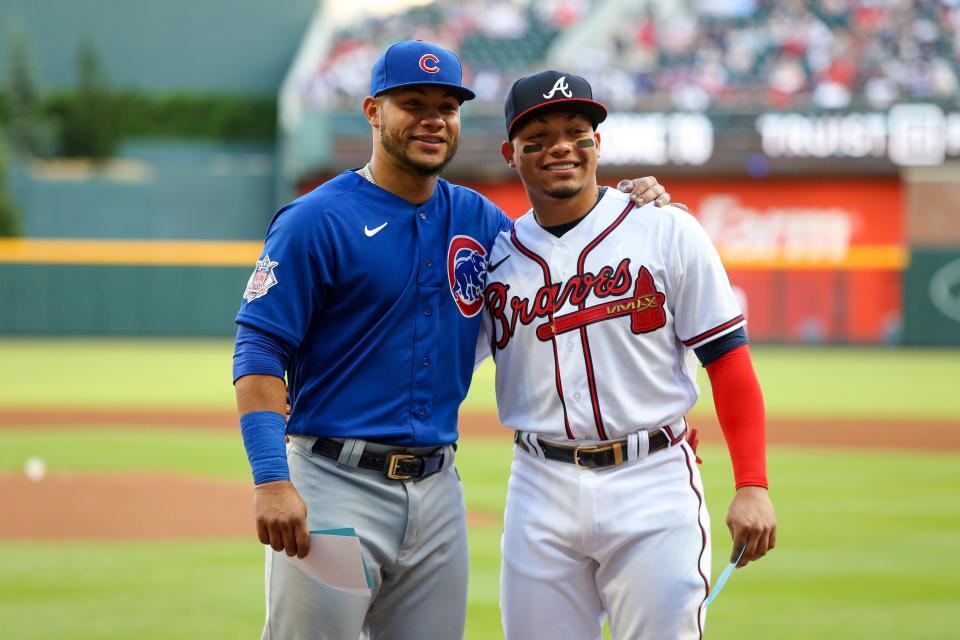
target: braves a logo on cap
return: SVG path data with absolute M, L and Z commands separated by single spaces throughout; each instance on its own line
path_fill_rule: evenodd
M 483 305 L 483 293 L 486 276 L 486 251 L 480 243 L 473 238 L 468 236 L 457 235 L 452 238 L 449 245 L 447 262 L 448 278 L 451 294 L 462 315 L 466 317 L 475 316 L 481 309 Z
M 565 97 L 570 99 L 573 95 L 566 80 L 566 76 L 562 76 L 557 79 L 549 93 L 542 94 L 545 99 L 551 99 L 558 91 Z
M 436 73 L 440 71 L 439 64 L 439 58 L 433 54 L 424 54 L 419 61 L 419 65 L 422 70 L 428 73 Z
M 271 287 L 278 283 L 274 270 L 278 263 L 277 261 L 272 261 L 267 253 L 262 259 L 257 261 L 255 268 L 249 279 L 243 296 L 248 303 L 265 295 Z

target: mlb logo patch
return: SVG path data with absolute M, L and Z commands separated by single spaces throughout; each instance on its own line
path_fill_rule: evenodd
M 270 259 L 269 255 L 265 255 L 263 259 L 257 261 L 255 268 L 248 281 L 243 297 L 248 303 L 265 295 L 270 288 L 277 284 L 277 280 L 274 269 L 279 263 Z
M 447 266 L 448 270 L 448 278 L 451 294 L 462 315 L 466 317 L 475 316 L 481 309 L 483 305 L 483 293 L 486 275 L 486 251 L 481 244 L 472 237 L 459 235 L 452 238 L 448 250 Z

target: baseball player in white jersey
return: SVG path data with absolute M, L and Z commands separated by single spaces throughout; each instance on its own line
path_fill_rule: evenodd
M 702 637 L 705 618 L 704 603 L 710 589 L 710 527 L 695 453 L 687 442 L 685 416 L 699 398 L 694 369 L 698 358 L 707 368 L 734 467 L 737 491 L 727 517 L 735 548 L 744 547 L 741 566 L 764 555 L 775 543 L 776 521 L 766 488 L 763 399 L 750 358 L 742 315 L 716 251 L 696 218 L 676 208 L 636 207 L 626 194 L 597 186 L 596 169 L 601 139 L 595 128 L 607 115 L 585 79 L 553 70 L 518 79 L 505 102 L 508 139 L 502 146 L 503 158 L 521 177 L 533 208 L 497 239 L 488 259 L 483 336 L 497 364 L 496 385 L 500 421 L 517 432 L 505 517 L 500 605 L 507 639 L 600 638 L 604 615 L 616 639 L 676 640 Z

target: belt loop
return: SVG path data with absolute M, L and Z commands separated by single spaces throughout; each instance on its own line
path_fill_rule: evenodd
M 443 447 L 443 461 L 441 465 L 441 470 L 445 469 L 453 465 L 454 463 L 456 447 L 455 445 L 447 445 Z
M 638 457 L 643 458 L 649 455 L 649 432 L 645 430 L 637 431 L 638 443 Z
M 517 436 L 516 439 L 518 447 L 525 452 L 529 454 L 542 459 L 547 459 L 540 444 L 538 434 L 534 432 L 529 432 L 518 430 L 516 432 Z
M 338 466 L 356 469 L 362 454 L 365 447 L 366 441 L 361 439 L 345 439 L 337 462 Z
M 627 435 L 626 439 L 627 441 L 627 461 L 636 461 L 639 457 L 639 435 L 635 432 Z
M 538 457 L 545 460 L 545 455 L 539 441 L 538 433 L 528 432 L 524 432 L 524 436 L 525 440 L 530 447 L 532 452 Z

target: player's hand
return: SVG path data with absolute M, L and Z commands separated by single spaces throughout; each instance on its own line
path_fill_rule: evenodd
M 285 551 L 288 556 L 305 557 L 309 550 L 310 539 L 306 522 L 307 508 L 300 495 L 289 481 L 274 481 L 255 486 L 254 501 L 254 515 L 260 542 L 277 551 Z
M 738 550 L 741 545 L 745 545 L 743 556 L 737 566 L 742 567 L 752 561 L 759 559 L 775 546 L 777 525 L 773 507 L 766 489 L 762 487 L 748 486 L 738 489 L 728 511 L 726 522 L 732 536 L 734 550 Z
M 670 195 L 654 176 L 648 176 L 631 180 L 623 180 L 619 183 L 617 188 L 622 191 L 631 194 L 631 198 L 639 207 L 649 202 L 655 202 L 656 206 L 665 206 L 672 203 Z M 687 206 L 680 203 L 673 203 L 673 205 L 688 212 Z

